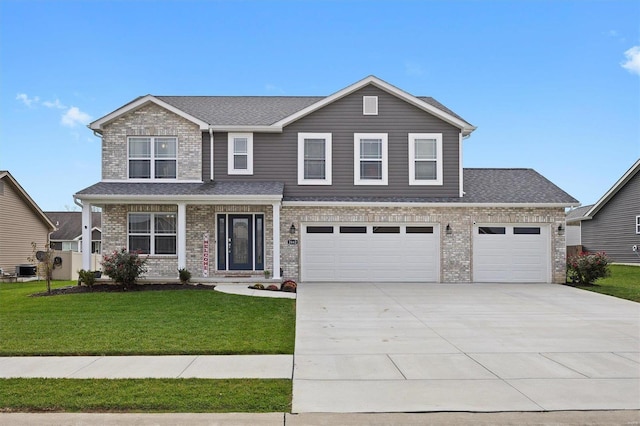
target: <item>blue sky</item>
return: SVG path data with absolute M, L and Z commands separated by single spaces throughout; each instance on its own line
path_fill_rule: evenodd
M 640 156 L 640 2 L 634 1 L 234 1 L 30 1 L 1 0 L 0 5 L 0 169 L 8 169 L 44 211 L 74 208 L 72 194 L 100 180 L 100 141 L 85 125 L 144 94 L 167 95 L 328 95 L 372 74 L 416 96 L 432 96 L 478 127 L 464 145 L 464 167 L 532 167 L 585 204 L 596 202 Z

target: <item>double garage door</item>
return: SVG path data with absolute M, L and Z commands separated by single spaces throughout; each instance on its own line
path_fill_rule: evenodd
M 436 282 L 440 281 L 440 231 L 438 225 L 322 225 L 303 225 L 301 239 L 301 281 L 348 281 Z M 551 282 L 549 227 L 528 224 L 493 225 L 474 225 L 472 252 L 473 263 L 472 280 L 476 282 Z M 463 250 L 471 250 L 468 244 Z
M 348 225 L 303 225 L 301 243 L 301 254 L 302 258 L 301 273 L 302 281 L 374 281 L 417 282 L 437 282 L 439 278 L 439 234 L 437 226 L 386 225 Z

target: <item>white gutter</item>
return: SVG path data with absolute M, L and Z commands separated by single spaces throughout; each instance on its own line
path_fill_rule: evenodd
M 213 128 L 209 127 L 210 143 L 210 180 L 214 182 L 214 135 Z

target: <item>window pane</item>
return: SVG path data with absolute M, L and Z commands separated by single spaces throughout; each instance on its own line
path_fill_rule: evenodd
M 176 160 L 155 160 L 155 178 L 163 179 L 161 178 L 176 179 Z
M 263 238 L 264 233 L 263 229 L 263 225 L 264 221 L 263 216 L 257 215 L 255 219 L 255 251 L 256 265 L 256 269 L 264 269 L 264 261 Z
M 381 180 L 382 178 L 382 163 L 379 161 L 360 161 L 360 179 Z
M 360 139 L 360 159 L 382 159 L 382 141 L 379 139 Z
M 306 232 L 310 234 L 319 233 L 331 233 L 335 232 L 333 226 L 310 226 L 306 228 Z
M 155 214 L 155 233 L 159 234 L 168 233 L 176 233 L 176 214 Z
M 538 227 L 514 227 L 514 234 L 517 235 L 536 235 L 540 234 L 540 228 Z
M 247 168 L 248 160 L 247 155 L 234 155 L 234 169 L 237 170 L 246 170 Z
M 145 254 L 150 254 L 150 236 L 129 236 L 129 251 L 134 251 L 139 252 Z
M 155 236 L 155 254 L 176 254 L 176 236 Z
M 325 139 L 305 139 L 304 146 L 304 158 L 306 159 L 325 160 Z
M 415 180 L 433 180 L 437 179 L 436 163 L 432 161 L 415 161 Z
M 129 178 L 150 178 L 150 160 L 129 160 Z
M 373 233 L 376 234 L 380 234 L 384 233 L 385 234 L 391 233 L 396 234 L 400 233 L 400 227 L 398 226 L 381 226 L 377 227 L 373 227 Z
M 406 233 L 409 234 L 422 233 L 429 234 L 433 234 L 433 227 L 431 226 L 407 226 L 406 229 Z
M 304 179 L 325 179 L 325 160 L 305 160 L 304 165 Z
M 245 154 L 248 152 L 247 149 L 247 138 L 234 138 L 234 153 L 237 154 Z
M 506 232 L 504 227 L 479 227 L 479 234 L 505 234 Z
M 155 138 L 155 158 L 176 158 L 176 138 Z
M 129 214 L 129 233 L 150 233 L 151 227 L 151 216 L 148 214 Z
M 415 139 L 415 159 L 437 159 L 436 146 L 436 139 Z
M 129 138 L 129 157 L 136 158 L 150 158 L 150 138 Z
M 340 229 L 340 233 L 356 233 L 360 234 L 363 233 L 367 233 L 367 230 L 365 226 L 341 226 Z

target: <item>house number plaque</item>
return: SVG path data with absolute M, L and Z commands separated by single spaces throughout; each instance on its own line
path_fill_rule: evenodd
M 289 239 L 288 241 L 288 245 L 296 245 L 298 244 L 298 240 L 296 239 Z

